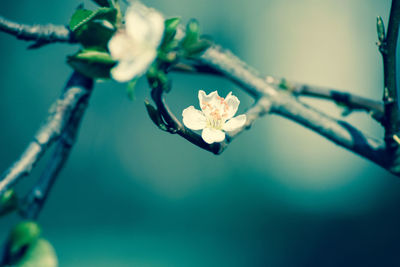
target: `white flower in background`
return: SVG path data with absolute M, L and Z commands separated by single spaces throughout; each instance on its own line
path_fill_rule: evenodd
M 202 139 L 209 144 L 216 142 L 221 142 L 225 139 L 225 135 L 224 131 L 228 132 L 235 131 L 242 127 L 246 121 L 246 115 L 243 114 L 233 118 L 233 117 L 237 111 L 240 102 L 237 97 L 230 92 L 225 98 L 219 97 L 217 90 L 208 95 L 201 89 L 198 94 L 201 111 L 194 108 L 194 106 L 191 106 L 183 110 L 182 116 L 184 125 L 190 129 L 195 130 L 202 130 Z
M 157 55 L 157 49 L 162 40 L 164 29 L 164 18 L 160 13 L 153 9 L 147 7 L 139 2 L 134 2 L 128 8 L 125 15 L 125 28 L 118 31 L 111 39 L 108 44 L 108 47 L 112 58 L 118 62 L 116 66 L 111 71 L 112 78 L 120 82 L 124 82 L 129 81 L 144 74 L 155 59 Z

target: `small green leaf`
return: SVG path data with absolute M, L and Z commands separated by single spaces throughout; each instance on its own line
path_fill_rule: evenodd
M 204 52 L 212 45 L 212 42 L 210 40 L 204 39 L 200 39 L 200 40 L 193 44 L 187 47 L 186 48 L 186 52 L 189 57 L 197 56 Z
M 136 78 L 134 79 L 128 83 L 127 88 L 127 92 L 129 99 L 133 101 L 135 98 L 135 94 L 134 96 L 136 86 L 138 79 Z
M 98 63 L 111 64 L 111 65 L 116 63 L 115 62 L 111 57 L 109 53 L 103 52 L 96 50 L 88 49 L 84 49 L 74 56 L 78 59 L 80 59 Z
M 167 127 L 164 122 L 159 112 L 154 106 L 150 104 L 148 100 L 146 98 L 145 103 L 145 105 L 150 118 L 157 127 L 164 131 L 167 131 Z
M 200 32 L 198 20 L 193 19 L 189 21 L 186 28 L 186 33 L 185 37 L 183 41 L 183 47 L 185 48 L 190 46 L 195 43 L 199 40 L 199 32 Z
M 68 64 L 77 71 L 89 77 L 93 78 L 97 78 L 106 79 L 110 78 L 110 70 L 116 63 L 111 57 L 108 53 L 89 49 L 85 49 L 72 56 L 69 56 L 67 60 Z
M 173 41 L 176 34 L 176 30 L 181 20 L 180 18 L 176 17 L 177 18 L 172 18 L 165 20 L 165 28 L 163 40 L 161 46 L 162 49 L 167 52 L 172 48 L 171 43 Z
M 177 28 L 181 20 L 181 18 L 177 17 L 173 17 L 175 18 L 172 18 L 165 20 L 165 31 L 167 32 L 171 32 L 176 31 Z
M 86 22 L 94 12 L 86 9 L 77 9 L 70 19 L 69 27 L 71 31 L 75 31 L 78 27 Z
M 13 255 L 18 255 L 23 247 L 28 246 L 33 242 L 34 242 L 40 237 L 41 230 L 37 223 L 30 221 L 24 221 L 17 224 L 12 230 L 8 238 L 7 245 L 9 254 L 13 259 Z
M 286 90 L 290 92 L 293 92 L 295 89 L 295 87 L 288 81 L 284 78 L 282 78 L 280 82 L 279 87 L 284 90 Z
M 7 214 L 17 209 L 18 207 L 18 199 L 14 190 L 12 189 L 8 189 L 0 198 L 0 216 L 6 215 Z
M 114 8 L 109 8 L 103 7 L 93 11 L 82 9 L 78 9 L 72 17 L 70 23 L 70 28 L 73 32 L 76 40 L 82 44 L 85 48 L 92 47 L 99 47 L 106 51 L 108 42 L 116 30 L 115 26 L 117 19 L 117 15 L 118 11 Z
M 381 43 L 385 41 L 385 29 L 382 17 L 378 16 L 377 19 L 377 31 L 379 43 L 380 41 Z
M 115 8 L 101 7 L 94 11 L 89 10 L 85 9 L 80 9 L 76 10 L 74 14 L 72 16 L 69 25 L 71 31 L 76 32 L 79 28 L 93 20 L 97 19 L 98 20 L 102 19 L 107 20 L 111 23 L 115 23 L 115 20 L 117 11 Z
M 58 267 L 58 262 L 57 257 L 55 251 L 53 247 L 47 240 L 40 238 L 30 246 L 21 258 L 17 261 L 15 266 L 20 267 Z

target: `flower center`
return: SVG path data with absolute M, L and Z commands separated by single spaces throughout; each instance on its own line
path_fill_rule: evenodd
M 222 129 L 227 117 L 227 112 L 229 107 L 224 98 L 222 97 L 218 97 L 217 100 L 217 105 L 214 104 L 214 105 L 208 102 L 203 102 L 202 105 L 202 109 L 204 112 L 206 116 L 207 122 L 207 127 L 217 129 L 219 130 Z

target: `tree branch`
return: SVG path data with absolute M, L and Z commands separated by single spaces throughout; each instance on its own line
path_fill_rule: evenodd
M 73 110 L 69 121 L 62 134 L 56 144 L 55 150 L 38 182 L 24 200 L 21 211 L 21 215 L 26 219 L 33 220 L 37 219 L 38 216 L 59 173 L 64 166 L 70 154 L 72 147 L 76 141 L 78 130 L 84 114 L 88 105 L 88 103 L 92 90 L 88 87 L 87 94 L 83 97 L 82 97 Z
M 68 82 L 60 98 L 54 103 L 49 112 L 49 116 L 46 121 L 36 134 L 33 141 L 31 141 L 19 159 L 8 169 L 0 176 L 0 195 L 1 195 L 16 183 L 24 176 L 28 175 L 39 160 L 52 143 L 61 135 L 69 121 L 77 105 L 87 98 L 92 88 L 93 84 L 92 80 L 76 72 L 74 72 Z
M 282 88 L 287 90 L 297 96 L 305 96 L 319 98 L 328 100 L 333 101 L 338 104 L 342 104 L 351 110 L 359 110 L 368 112 L 375 119 L 379 122 L 381 122 L 383 118 L 384 107 L 382 102 L 374 100 L 353 94 L 326 87 L 305 84 L 296 82 L 288 81 L 284 79 L 280 79 L 269 76 L 265 79 L 267 83 L 274 86 L 276 88 Z
M 368 112 L 371 116 L 379 122 L 382 122 L 384 109 L 383 102 L 370 99 L 346 92 L 342 92 L 338 90 L 325 87 L 305 84 L 286 80 L 270 76 L 267 76 L 265 81 L 270 85 L 277 89 L 282 89 L 287 90 L 297 96 L 306 96 L 324 99 L 341 104 L 352 110 L 360 110 Z M 174 65 L 171 70 L 177 72 L 197 74 L 206 74 L 210 75 L 223 76 L 221 72 L 206 65 L 202 64 L 198 64 L 198 62 L 192 62 L 179 63 Z
M 51 24 L 43 25 L 32 25 L 22 24 L 16 23 L 5 18 L 0 15 L 0 31 L 8 33 L 22 40 L 36 42 L 29 48 L 36 48 L 49 43 L 60 42 L 75 43 L 72 32 L 66 27 L 61 25 L 55 25 Z
M 381 52 L 383 58 L 384 76 L 384 92 L 383 97 L 385 113 L 384 114 L 385 140 L 388 149 L 392 150 L 397 147 L 397 144 L 392 137 L 397 134 L 400 129 L 399 116 L 399 109 L 398 105 L 396 63 L 396 52 L 399 29 L 400 17 L 400 0 L 393 0 L 392 3 L 390 13 L 387 33 L 383 41 L 378 43 L 380 52 Z
M 230 52 L 225 50 L 218 46 L 213 46 L 204 53 L 199 60 L 217 70 L 236 83 L 240 85 L 253 95 L 266 97 L 271 103 L 271 112 L 283 116 L 296 122 L 304 126 L 325 137 L 339 145 L 361 156 L 366 158 L 387 169 L 389 169 L 387 158 L 384 153 L 385 147 L 383 143 L 368 136 L 346 122 L 337 120 L 300 102 L 288 92 L 274 88 L 254 70 L 241 61 Z
M 267 82 L 264 76 L 262 76 L 255 70 L 246 64 L 229 51 L 221 48 L 220 46 L 214 45 L 195 61 L 197 64 L 197 70 L 202 65 L 202 70 L 215 74 L 221 75 L 237 84 L 250 95 L 255 98 L 257 104 L 260 99 L 268 99 L 268 109 L 270 108 L 272 112 L 290 119 L 308 128 L 359 155 L 371 160 L 389 170 L 393 170 L 393 166 L 389 166 L 394 160 L 388 160 L 387 155 L 382 152 L 386 149 L 385 144 L 367 136 L 363 133 L 347 123 L 335 119 L 302 103 L 292 95 Z M 177 119 L 170 113 L 161 95 L 160 98 L 155 100 L 156 104 L 163 114 L 163 119 L 178 130 L 176 132 L 191 142 L 214 153 L 224 150 L 207 147 L 198 134 L 189 131 L 177 123 Z M 378 103 L 363 98 L 353 97 L 349 97 L 347 103 L 365 110 L 374 110 L 379 114 L 380 107 Z M 303 87 L 301 91 L 320 97 L 324 97 L 328 94 L 322 90 L 313 90 L 309 87 Z M 394 0 L 393 5 L 397 7 L 400 0 Z M 344 94 L 339 94 L 342 101 L 345 96 Z M 388 109 L 385 102 L 385 115 Z M 330 99 L 338 96 L 332 97 L 332 93 L 329 93 Z M 392 16 L 392 21 L 398 16 Z M 391 105 L 392 110 L 397 110 Z M 261 111 L 260 115 L 267 111 Z M 400 175 L 396 170 L 395 174 Z M 388 32 L 396 32 L 390 30 Z M 0 183 L 0 191 L 2 188 Z M 391 36 L 396 35 L 392 33 Z
M 270 108 L 270 101 L 266 98 L 262 98 L 257 101 L 248 111 L 244 113 L 246 116 L 246 122 L 244 126 L 236 131 L 230 133 L 226 135 L 226 140 L 222 142 L 210 144 L 206 143 L 200 135 L 185 127 L 176 117 L 172 112 L 166 103 L 163 94 L 163 90 L 160 88 L 153 88 L 152 93 L 152 97 L 163 120 L 165 122 L 166 130 L 172 134 L 177 134 L 179 135 L 193 144 L 203 149 L 211 152 L 215 154 L 221 154 L 228 146 L 231 141 L 238 135 L 244 131 L 250 128 L 254 121 L 259 118 L 268 113 Z

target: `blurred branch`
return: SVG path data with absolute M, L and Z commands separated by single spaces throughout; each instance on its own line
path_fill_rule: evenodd
M 385 34 L 382 19 L 378 17 L 377 25 L 378 27 L 378 40 L 379 38 L 378 46 L 383 58 L 384 76 L 384 91 L 383 95 L 384 109 L 384 116 L 385 140 L 388 149 L 392 150 L 398 146 L 397 142 L 393 138 L 400 130 L 398 101 L 397 88 L 396 61 L 396 53 L 400 19 L 400 0 L 392 0 L 387 33 Z
M 201 63 L 207 65 L 221 73 L 242 87 L 257 99 L 262 98 L 270 100 L 271 112 L 294 121 L 302 125 L 327 138 L 337 144 L 361 156 L 366 158 L 387 169 L 389 169 L 387 158 L 384 152 L 385 148 L 384 143 L 368 136 L 346 122 L 335 119 L 301 102 L 287 91 L 279 90 L 275 88 L 253 69 L 248 66 L 229 51 L 223 49 L 219 46 L 214 45 L 205 52 L 200 58 Z
M 72 33 L 67 27 L 60 25 L 46 24 L 48 25 L 30 25 L 17 23 L 0 16 L 0 31 L 8 33 L 22 40 L 36 42 L 29 48 L 37 48 L 43 45 L 56 42 L 60 42 L 75 43 Z
M 254 69 L 250 67 L 228 50 L 214 44 L 198 58 L 193 60 L 194 64 L 188 66 L 176 65 L 175 70 L 190 72 L 197 72 L 221 75 L 237 84 L 257 101 L 255 106 L 248 111 L 254 120 L 265 113 L 270 112 L 285 117 L 302 125 L 327 138 L 337 144 L 353 152 L 374 162 L 398 175 L 398 171 L 393 171 L 393 160 L 388 158 L 385 145 L 382 141 L 373 139 L 346 122 L 335 119 L 301 102 L 288 90 L 282 90 L 274 82 L 270 83 Z M 365 110 L 374 113 L 376 120 L 382 112 L 382 108 L 379 102 L 341 92 L 296 83 L 297 95 L 307 95 L 329 99 L 346 104 L 350 107 Z M 199 135 L 185 128 L 168 108 L 160 92 L 156 92 L 151 95 L 157 106 L 161 116 L 167 126 L 167 132 L 177 133 L 197 146 L 217 154 L 221 153 L 233 137 L 229 137 L 224 143 L 210 145 L 206 144 Z M 388 40 L 392 40 L 398 29 L 398 0 L 393 0 L 391 17 L 392 25 L 388 32 Z M 390 113 L 393 118 L 398 105 L 390 105 L 385 101 L 385 116 Z M 61 40 L 72 41 L 71 34 L 63 34 Z M 4 190 L 4 179 L 0 184 L 0 190 Z M 393 53 L 388 53 L 388 58 L 393 60 Z M 41 36 L 36 33 L 32 36 Z M 392 45 L 387 48 L 392 50 Z
M 70 118 L 63 132 L 63 133 L 57 141 L 55 149 L 45 169 L 38 182 L 27 196 L 22 204 L 21 215 L 26 219 L 33 220 L 37 219 L 38 216 L 59 173 L 64 166 L 70 154 L 72 147 L 76 141 L 78 130 L 84 114 L 88 105 L 89 98 L 92 91 L 92 87 L 86 88 L 87 92 L 79 101 L 75 106 L 73 110 Z
M 39 160 L 52 143 L 59 138 L 70 121 L 73 114 L 77 106 L 85 99 L 86 99 L 91 91 L 93 84 L 92 80 L 74 71 L 63 92 L 59 98 L 50 109 L 48 118 L 36 134 L 33 141 L 30 142 L 24 152 L 16 162 L 0 176 L 0 196 L 16 183 L 24 176 L 28 175 Z
M 371 115 L 375 119 L 379 122 L 381 122 L 383 118 L 384 107 L 383 106 L 383 102 L 374 100 L 353 94 L 326 87 L 305 84 L 296 82 L 288 81 L 285 79 L 280 79 L 269 76 L 265 79 L 267 83 L 277 88 L 281 88 L 287 90 L 297 96 L 305 96 L 319 98 L 335 102 L 335 103 L 343 105 L 351 110 L 358 110 L 365 111 Z
M 306 96 L 324 99 L 343 105 L 352 110 L 359 110 L 368 112 L 371 116 L 379 122 L 381 122 L 383 118 L 383 102 L 370 99 L 346 92 L 342 92 L 338 90 L 320 86 L 310 85 L 302 83 L 298 83 L 277 78 L 268 75 L 265 82 L 277 89 L 282 89 L 287 90 L 297 96 Z M 171 70 L 173 71 L 192 74 L 204 74 L 222 76 L 224 75 L 217 70 L 203 64 L 198 64 L 198 62 L 186 62 L 184 63 L 179 63 L 173 66 Z

